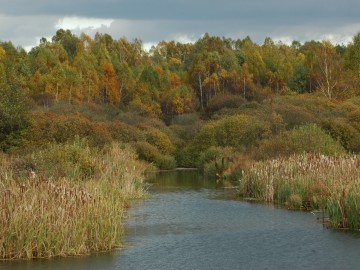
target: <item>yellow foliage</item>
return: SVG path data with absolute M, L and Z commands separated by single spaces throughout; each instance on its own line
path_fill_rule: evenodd
M 5 58 L 6 54 L 5 50 L 0 46 L 0 61 L 1 61 Z

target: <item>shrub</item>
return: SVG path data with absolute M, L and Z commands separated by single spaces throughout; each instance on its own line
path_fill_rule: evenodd
M 323 119 L 334 116 L 336 109 L 336 105 L 334 104 L 325 97 L 307 94 L 303 94 L 299 95 L 289 95 L 277 97 L 267 102 L 267 106 L 281 116 L 288 129 L 291 129 L 298 126 L 313 123 L 319 123 Z
M 225 95 L 218 95 L 214 97 L 210 100 L 208 105 L 206 109 L 206 112 L 210 115 L 219 110 L 225 108 L 237 108 L 241 106 L 245 101 L 242 97 L 238 95 L 227 94 Z
M 133 126 L 125 123 L 119 122 L 112 122 L 107 125 L 107 127 L 111 136 L 113 140 L 120 141 L 125 143 L 137 141 L 145 140 L 145 137 L 141 130 L 136 127 Z
M 349 123 L 353 127 L 359 132 L 360 132 L 360 109 L 357 109 L 352 111 L 347 115 L 347 119 Z
M 322 125 L 325 130 L 328 131 L 334 140 L 339 141 L 344 148 L 349 151 L 354 152 L 359 152 L 360 150 L 360 132 L 358 131 L 348 123 L 347 124 L 346 119 L 337 118 L 335 119 L 330 119 L 323 122 Z
M 165 155 L 160 155 L 155 159 L 154 163 L 159 169 L 164 170 L 170 170 L 176 168 L 176 161 L 174 157 L 173 156 Z
M 37 169 L 48 177 L 52 176 L 58 178 L 63 177 L 74 180 L 85 179 L 91 178 L 95 174 L 94 154 L 88 145 L 86 140 L 77 137 L 72 141 L 64 144 L 54 143 L 48 144 L 44 150 L 38 151 L 33 154 L 34 163 Z
M 253 146 L 260 140 L 270 134 L 270 123 L 259 120 L 255 117 L 244 115 L 236 115 L 220 119 L 222 120 L 213 121 L 203 126 L 199 133 L 195 138 L 193 142 L 194 148 L 199 152 L 203 151 L 212 146 L 231 147 L 235 148 L 235 149 L 244 151 L 251 148 Z
M 176 157 L 175 155 L 176 162 L 179 167 L 189 168 L 193 168 L 196 167 L 196 162 L 198 158 L 199 153 L 197 152 L 189 146 L 184 146 L 183 148 L 179 148 L 176 152 Z
M 164 133 L 157 129 L 149 127 L 145 127 L 144 130 L 145 138 L 147 142 L 154 146 L 163 154 L 169 155 L 170 154 L 174 153 L 175 149 L 175 148 L 168 136 Z
M 146 161 L 151 162 L 153 162 L 161 156 L 159 155 L 161 155 L 159 151 L 156 147 L 152 145 L 147 142 L 141 141 L 133 143 L 133 145 L 139 158 Z
M 182 114 L 174 116 L 171 122 L 172 125 L 192 125 L 199 121 L 200 120 L 198 114 L 194 113 L 184 113 L 186 114 Z
M 87 138 L 89 143 L 93 146 L 101 146 L 111 141 L 111 137 L 107 129 L 106 125 L 102 123 L 92 122 L 86 118 L 78 114 L 71 114 L 65 115 L 48 112 L 36 111 L 31 114 L 31 125 L 27 132 L 26 137 L 30 145 L 40 146 L 48 142 L 56 142 L 63 143 L 69 140 L 71 140 L 78 136 Z
M 20 146 L 23 142 L 23 138 L 24 132 L 28 126 L 27 112 L 28 108 L 25 102 L 25 97 L 21 90 L 13 87 L 8 86 L 6 87 L 0 87 L 0 151 L 9 151 L 11 148 Z
M 215 160 L 219 165 L 220 167 L 222 162 L 222 158 L 226 159 L 226 163 L 228 163 L 229 159 L 233 156 L 234 152 L 234 150 L 230 147 L 224 147 L 226 148 L 220 147 L 216 147 L 212 146 L 206 150 L 201 153 L 196 163 L 196 167 L 202 172 L 204 172 L 206 166 L 209 170 L 209 166 L 213 166 L 215 174 L 212 176 L 216 176 Z
M 289 156 L 296 153 L 300 154 L 304 152 L 311 153 L 318 153 L 328 155 L 337 155 L 345 152 L 341 144 L 333 139 L 323 130 L 315 124 L 308 124 L 310 125 L 305 125 L 261 141 L 255 156 L 259 159 L 265 159 L 274 158 L 282 156 Z

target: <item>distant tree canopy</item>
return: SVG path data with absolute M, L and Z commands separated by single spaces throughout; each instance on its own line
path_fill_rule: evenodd
M 55 102 L 64 101 L 71 103 L 82 102 L 109 103 L 124 108 L 133 109 L 145 114 L 151 114 L 156 116 L 188 112 L 195 109 L 205 109 L 210 101 L 225 95 L 238 95 L 247 100 L 261 100 L 272 95 L 277 95 L 290 91 L 301 93 L 318 91 L 330 99 L 345 99 L 359 94 L 360 84 L 360 33 L 354 36 L 353 42 L 346 46 L 334 45 L 327 41 L 310 41 L 303 44 L 295 40 L 290 46 L 267 37 L 262 45 L 256 44 L 248 37 L 241 39 L 222 38 L 206 34 L 194 44 L 184 44 L 173 41 L 161 41 L 148 52 L 144 51 L 141 40 L 137 39 L 130 41 L 123 37 L 115 41 L 109 34 L 97 34 L 92 38 L 85 34 L 76 37 L 70 30 L 59 29 L 50 41 L 42 38 L 39 45 L 27 53 L 21 49 L 17 49 L 9 42 L 0 43 L 0 72 L 1 84 L 15 79 L 23 88 L 28 89 L 30 95 L 38 104 L 46 106 Z M 187 94 L 174 94 L 180 86 L 188 89 Z
M 147 52 L 143 48 L 141 39 L 129 41 L 124 37 L 115 40 L 110 35 L 97 33 L 93 38 L 83 33 L 78 37 L 69 30 L 59 29 L 50 41 L 42 37 L 39 44 L 28 53 L 20 48 L 15 48 L 11 42 L 0 42 L 0 49 L 1 131 L 2 150 L 6 148 L 5 137 L 15 143 L 15 139 L 7 136 L 18 133 L 26 125 L 23 116 L 24 109 L 22 96 L 27 96 L 32 103 L 41 106 L 48 107 L 59 102 L 73 104 L 86 103 L 109 104 L 125 111 L 136 111 L 139 115 L 158 117 L 169 121 L 177 115 L 193 112 L 197 110 L 211 113 L 224 105 L 229 104 L 234 107 L 244 102 L 261 101 L 288 93 L 308 93 L 317 92 L 331 100 L 344 100 L 360 94 L 360 33 L 354 36 L 353 41 L 347 45 L 335 45 L 327 41 L 310 41 L 303 43 L 296 41 L 289 45 L 266 38 L 263 44 L 256 44 L 248 37 L 241 39 L 222 38 L 206 34 L 193 44 L 184 44 L 173 41 L 161 41 Z

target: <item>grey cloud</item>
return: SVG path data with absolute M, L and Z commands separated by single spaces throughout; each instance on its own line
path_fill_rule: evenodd
M 214 20 L 238 19 L 242 17 L 251 20 L 265 20 L 268 18 L 275 19 L 284 18 L 288 19 L 297 18 L 316 17 L 326 19 L 332 19 L 341 18 L 345 19 L 354 18 L 358 19 L 358 10 L 360 10 L 360 2 L 356 0 L 347 0 L 343 1 L 333 0 L 305 0 L 301 1 L 281 0 L 225 0 L 221 1 L 215 0 L 136 0 L 64 0 L 60 1 L 48 0 L 35 0 L 31 1 L 25 0 L 7 0 L 2 5 L 1 12 L 6 14 L 15 15 L 47 15 L 66 16 L 74 15 L 91 17 L 133 19 L 158 19 Z M 1 0 L 0 3 L 5 1 Z
M 360 18 L 358 14 L 360 7 L 360 1 L 356 0 L 305 0 L 299 1 L 283 0 L 170 0 L 49 0 L 0 0 L 1 9 L 0 14 L 0 39 L 5 40 L 9 39 L 20 45 L 26 46 L 37 37 L 46 36 L 53 36 L 58 19 L 68 16 L 103 18 L 111 18 L 115 20 L 110 27 L 103 27 L 95 29 L 73 29 L 77 35 L 83 30 L 92 35 L 96 32 L 105 32 L 111 34 L 115 39 L 123 35 L 129 39 L 137 37 L 146 42 L 157 42 L 163 39 L 171 39 L 180 35 L 186 35 L 197 39 L 206 32 L 213 35 L 242 38 L 248 35 L 255 41 L 261 43 L 265 37 L 287 37 L 302 41 L 312 39 L 319 39 L 327 35 L 332 35 L 345 38 L 353 35 L 359 30 Z
M 41 37 L 50 37 L 54 35 L 55 31 L 54 25 L 55 25 L 59 18 L 54 16 L 6 16 L 0 15 L 0 41 L 10 41 L 16 46 L 20 46 L 24 47 L 33 46 L 38 42 Z

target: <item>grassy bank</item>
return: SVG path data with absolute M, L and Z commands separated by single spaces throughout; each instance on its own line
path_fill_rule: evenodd
M 281 158 L 267 161 L 257 162 L 243 172 L 243 176 L 240 181 L 239 193 L 244 197 L 256 198 L 268 202 L 273 202 L 281 204 L 291 209 L 326 209 L 329 213 L 329 225 L 334 228 L 347 228 L 356 230 L 360 228 L 360 160 L 358 156 L 354 155 L 344 155 L 337 157 L 331 157 L 322 155 L 304 154 L 292 156 L 288 158 Z
M 3 156 L 0 160 L 1 169 L 0 174 L 0 260 L 41 258 L 59 256 L 72 256 L 107 250 L 117 247 L 121 244 L 123 215 L 129 199 L 144 195 L 141 183 L 146 165 L 137 161 L 134 152 L 127 147 L 117 144 L 113 144 L 101 150 L 89 148 L 85 141 L 78 139 L 73 142 L 64 144 L 52 144 L 22 160 L 11 160 L 7 157 Z M 27 176 L 26 171 L 31 171 Z

